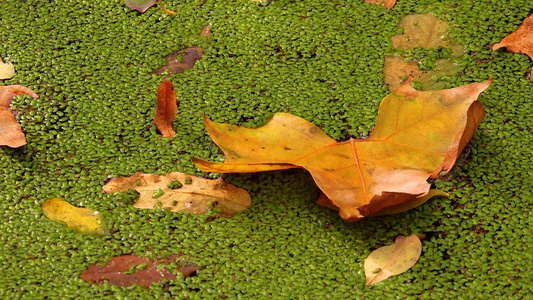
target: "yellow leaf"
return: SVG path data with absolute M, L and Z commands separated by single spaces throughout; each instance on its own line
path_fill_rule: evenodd
M 62 199 L 54 198 L 46 201 L 42 206 L 43 213 L 52 221 L 58 221 L 66 223 L 66 226 L 78 232 L 85 233 L 99 237 L 109 235 L 108 231 L 106 229 L 106 224 L 102 215 L 97 211 L 86 208 L 79 208 L 72 205 Z
M 372 285 L 388 278 L 391 276 L 400 274 L 410 269 L 417 261 L 421 254 L 422 246 L 419 238 L 415 234 L 408 237 L 401 236 L 397 237 L 395 243 L 391 245 L 382 247 L 372 252 L 364 261 L 364 268 L 366 279 L 365 285 Z
M 133 189 L 140 193 L 140 197 L 133 206 L 140 209 L 151 209 L 159 205 L 163 208 L 175 212 L 185 212 L 197 214 L 203 214 L 207 212 L 210 203 L 216 203 L 217 207 L 223 209 L 225 216 L 231 216 L 234 212 L 243 210 L 247 208 L 251 205 L 251 197 L 245 190 L 227 183 L 221 178 L 213 180 L 198 177 L 178 172 L 173 172 L 166 175 L 160 175 L 137 173 L 128 177 L 121 176 L 110 180 L 103 188 L 105 193 L 113 193 Z
M 15 73 L 14 67 L 12 63 L 3 63 L 2 59 L 0 57 L 0 79 L 9 79 L 13 77 Z

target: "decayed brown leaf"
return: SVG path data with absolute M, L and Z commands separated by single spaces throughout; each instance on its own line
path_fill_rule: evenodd
M 286 169 L 302 167 L 308 170 L 319 187 L 330 201 L 331 206 L 338 207 L 340 216 L 347 221 L 355 221 L 389 207 L 425 196 L 429 192 L 430 184 L 426 181 L 429 177 L 436 178 L 447 173 L 453 166 L 457 157 L 473 135 L 485 114 L 482 105 L 475 99 L 491 84 L 492 79 L 481 83 L 475 83 L 452 89 L 436 91 L 417 91 L 408 84 L 382 100 L 374 132 L 366 139 L 338 142 L 329 137 L 319 128 L 303 119 L 287 113 L 278 113 L 264 126 L 253 129 L 224 124 L 217 124 L 204 118 L 210 136 L 226 155 L 226 163 L 213 163 L 193 157 L 193 162 L 203 171 L 226 173 L 244 173 Z
M 103 187 L 105 193 L 114 193 L 134 189 L 140 193 L 140 197 L 133 206 L 142 209 L 149 209 L 154 208 L 159 202 L 162 208 L 175 212 L 185 212 L 197 214 L 203 214 L 207 212 L 210 203 L 214 203 L 219 208 L 224 210 L 223 216 L 231 216 L 234 212 L 241 211 L 247 208 L 251 205 L 251 197 L 245 190 L 227 183 L 221 178 L 213 180 L 198 177 L 177 172 L 173 172 L 166 175 L 158 175 L 137 173 L 129 177 L 120 177 L 112 179 Z
M 157 96 L 157 103 L 154 120 L 155 124 L 157 128 L 164 137 L 170 138 L 174 136 L 175 132 L 172 127 L 173 122 L 177 114 L 177 105 L 176 92 L 173 85 L 171 81 L 165 79 L 161 84 L 158 89 Z
M 210 38 L 212 34 L 211 28 L 212 30 L 212 25 L 207 25 L 203 27 L 201 31 L 200 36 L 203 37 Z
M 9 86 L 0 86 L 0 146 L 5 145 L 14 148 L 20 147 L 26 144 L 25 136 L 21 127 L 16 120 L 13 114 L 9 109 L 12 98 L 16 95 L 29 95 L 37 100 L 39 96 L 29 88 L 18 85 L 11 85 Z
M 366 279 L 365 285 L 372 285 L 388 278 L 391 276 L 400 274 L 410 269 L 417 261 L 421 254 L 422 248 L 421 242 L 417 235 L 412 235 L 408 237 L 401 236 L 397 237 L 394 244 L 376 249 L 364 260 L 364 268 Z
M 530 15 L 517 30 L 506 37 L 499 43 L 498 43 L 493 46 L 493 50 L 496 50 L 500 48 L 505 47 L 508 51 L 516 53 L 523 53 L 527 55 L 533 60 L 533 15 Z M 533 70 L 532 68 L 530 81 L 533 81 Z
M 167 65 L 161 66 L 153 72 L 160 75 L 167 71 L 173 74 L 181 73 L 192 68 L 198 59 L 199 61 L 205 52 L 205 50 L 201 48 L 197 47 L 194 47 L 174 52 L 166 56 L 165 58 L 167 61 Z M 184 51 L 185 52 L 182 57 L 182 61 L 179 62 L 178 55 Z
M 160 282 L 163 277 L 169 280 L 175 279 L 176 275 L 164 269 L 159 268 L 159 264 L 169 264 L 175 261 L 179 256 L 173 255 L 165 259 L 158 261 L 152 261 L 147 258 L 134 255 L 124 255 L 115 257 L 104 266 L 102 268 L 99 263 L 89 266 L 88 269 L 81 272 L 80 278 L 86 281 L 91 281 L 95 283 L 99 283 L 107 280 L 111 284 L 122 286 L 130 286 L 134 284 L 146 287 L 155 282 Z M 196 271 L 200 269 L 200 267 L 190 265 L 177 268 L 184 278 L 189 276 Z
M 396 3 L 396 0 L 365 0 L 365 2 L 372 4 L 382 4 L 386 9 L 390 9 L 393 8 Z

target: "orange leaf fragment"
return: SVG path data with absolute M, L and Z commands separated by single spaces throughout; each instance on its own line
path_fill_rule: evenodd
M 376 249 L 364 260 L 364 267 L 366 279 L 365 285 L 372 285 L 384 280 L 394 275 L 400 274 L 410 269 L 417 261 L 421 254 L 422 248 L 421 242 L 418 236 L 414 234 L 408 237 L 398 236 L 396 239 L 394 244 Z
M 11 85 L 7 86 L 0 86 L 0 145 L 5 145 L 15 149 L 26 144 L 25 136 L 21 127 L 16 120 L 13 114 L 9 109 L 12 98 L 16 95 L 29 95 L 37 100 L 39 96 L 29 88 L 19 85 Z
M 429 177 L 436 178 L 447 173 L 453 166 L 459 154 L 473 135 L 485 114 L 482 105 L 476 101 L 479 94 L 491 84 L 492 79 L 481 83 L 475 83 L 447 90 L 431 91 L 417 91 L 407 84 L 384 98 L 380 105 L 375 129 L 367 139 L 336 142 L 316 126 L 296 116 L 285 113 L 278 113 L 264 126 L 254 129 L 224 124 L 217 124 L 205 119 L 206 127 L 213 141 L 222 149 L 226 156 L 225 163 L 212 163 L 193 157 L 193 161 L 202 171 L 227 173 L 236 172 L 254 172 L 295 168 L 304 168 L 310 172 L 318 186 L 335 207 L 339 207 L 339 214 L 344 220 L 355 221 L 386 208 L 425 196 L 430 191 Z
M 396 0 L 365 0 L 365 2 L 372 4 L 382 4 L 386 9 L 390 9 L 393 8 L 396 3 Z
M 97 263 L 88 267 L 88 269 L 81 272 L 80 278 L 86 281 L 91 281 L 95 283 L 99 283 L 108 280 L 110 284 L 121 286 L 130 286 L 134 284 L 146 287 L 155 282 L 160 282 L 163 277 L 169 280 L 174 280 L 177 276 L 167 270 L 158 268 L 160 263 L 169 264 L 175 261 L 178 257 L 176 254 L 160 261 L 152 261 L 146 258 L 135 255 L 123 255 L 114 257 L 106 265 L 102 267 Z M 185 279 L 201 267 L 195 266 L 183 266 L 177 269 Z
M 517 30 L 501 40 L 501 42 L 494 45 L 492 49 L 495 51 L 500 48 L 505 47 L 508 51 L 516 53 L 523 53 L 527 55 L 533 60 L 533 15 L 531 15 L 525 19 L 523 23 Z M 530 81 L 531 79 L 533 82 L 533 70 L 532 68 Z
M 174 136 L 175 132 L 172 127 L 173 122 L 177 114 L 177 104 L 176 93 L 172 82 L 168 80 L 164 80 L 161 84 L 158 89 L 157 96 L 157 103 L 154 120 L 157 128 L 161 133 L 165 137 L 170 138 Z

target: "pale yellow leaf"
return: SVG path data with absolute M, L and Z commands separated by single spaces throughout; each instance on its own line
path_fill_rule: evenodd
M 52 221 L 59 221 L 65 223 L 70 228 L 78 232 L 86 233 L 91 235 L 100 237 L 101 236 L 110 235 L 106 229 L 106 225 L 105 220 L 101 214 L 97 211 L 86 208 L 79 208 L 72 205 L 62 199 L 57 198 L 53 198 L 46 201 L 42 206 L 43 213 Z
M 417 261 L 421 253 L 422 247 L 420 239 L 416 235 L 412 235 L 407 238 L 403 236 L 398 236 L 394 244 L 376 249 L 364 260 L 364 268 L 366 279 L 365 285 L 372 285 L 388 278 L 391 276 L 400 274 L 410 269 Z
M 197 214 L 203 214 L 207 212 L 211 202 L 218 208 L 224 209 L 224 216 L 231 216 L 234 212 L 243 210 L 247 208 L 251 205 L 251 197 L 245 190 L 227 183 L 221 178 L 213 180 L 198 177 L 178 172 L 173 172 L 166 175 L 160 175 L 137 173 L 128 177 L 118 177 L 110 180 L 103 188 L 105 193 L 113 193 L 133 189 L 140 193 L 140 197 L 133 206 L 142 209 L 150 209 L 157 206 L 175 212 L 185 212 Z M 178 181 L 182 186 L 180 188 L 170 186 Z
M 13 77 L 15 73 L 14 67 L 12 63 L 3 63 L 2 59 L 0 57 L 0 79 L 9 79 Z

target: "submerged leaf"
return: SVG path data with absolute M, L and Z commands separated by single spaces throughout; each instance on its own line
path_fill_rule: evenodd
M 175 132 L 172 126 L 174 120 L 177 114 L 177 107 L 176 92 L 173 85 L 171 81 L 165 79 L 161 84 L 158 89 L 157 96 L 157 103 L 154 120 L 157 128 L 161 133 L 165 137 L 170 138 L 174 136 Z
M 224 124 L 217 124 L 205 119 L 206 127 L 213 141 L 222 149 L 226 156 L 225 163 L 212 163 L 193 157 L 193 162 L 204 172 L 243 173 L 303 167 L 310 172 L 318 186 L 339 210 L 340 217 L 349 221 L 355 221 L 386 208 L 422 197 L 429 192 L 430 185 L 427 181 L 428 177 L 436 178 L 447 173 L 464 147 L 471 138 L 485 114 L 482 105 L 475 99 L 491 84 L 492 79 L 481 83 L 475 83 L 452 89 L 436 91 L 417 91 L 407 85 L 386 97 L 381 103 L 375 128 L 367 139 L 338 142 L 326 135 L 322 130 L 305 120 L 287 113 L 278 113 L 264 126 L 254 129 Z
M 247 208 L 251 205 L 251 197 L 245 190 L 226 183 L 222 178 L 215 180 L 206 179 L 177 172 L 173 172 L 166 175 L 158 175 L 137 173 L 129 177 L 120 177 L 112 179 L 103 187 L 105 193 L 113 193 L 133 189 L 139 192 L 140 196 L 137 201 L 133 206 L 141 209 L 151 209 L 160 204 L 162 208 L 175 212 L 185 212 L 197 214 L 203 214 L 207 212 L 210 203 L 216 204 L 218 208 L 224 209 L 224 216 L 231 216 L 234 212 L 243 210 Z
M 455 74 L 460 67 L 453 61 L 464 54 L 464 48 L 457 40 L 447 37 L 449 27 L 448 23 L 437 18 L 431 14 L 414 14 L 403 17 L 398 26 L 403 29 L 403 33 L 391 37 L 392 46 L 396 49 L 412 50 L 413 48 L 436 49 L 440 47 L 450 50 L 440 57 L 427 57 L 420 55 L 430 62 L 428 67 L 422 63 L 420 57 L 409 59 L 403 56 L 385 58 L 384 69 L 385 83 L 387 84 L 389 91 L 393 92 L 409 80 L 418 82 L 422 84 L 424 90 L 435 90 L 440 89 L 447 85 L 451 75 Z M 425 68 L 419 69 L 419 64 L 422 64 Z
M 195 65 L 196 61 L 201 59 L 206 50 L 198 47 L 191 47 L 193 48 L 188 48 L 178 51 L 176 51 L 164 57 L 166 58 L 167 64 L 158 68 L 154 72 L 155 74 L 160 75 L 167 72 L 173 74 L 182 73 L 190 69 Z M 178 58 L 178 55 L 183 52 L 184 52 L 181 58 L 181 62 Z
M 124 0 L 125 5 L 130 8 L 130 9 L 139 11 L 139 12 L 143 13 L 149 8 L 155 4 L 157 0 Z
M 419 237 L 414 234 L 408 237 L 398 236 L 396 239 L 394 244 L 376 249 L 364 260 L 364 268 L 366 279 L 365 285 L 373 285 L 394 275 L 400 274 L 410 269 L 417 261 L 421 254 L 422 246 Z
M 26 139 L 21 127 L 16 120 L 12 112 L 9 111 L 12 98 L 16 95 L 29 95 L 35 99 L 39 97 L 37 94 L 30 89 L 26 87 L 18 85 L 10 85 L 8 86 L 0 86 L 0 145 L 5 145 L 14 148 L 20 147 L 26 144 Z
M 81 272 L 80 278 L 86 281 L 91 281 L 95 283 L 99 283 L 106 280 L 111 284 L 121 286 L 130 286 L 134 284 L 146 287 L 155 282 L 160 282 L 162 278 L 169 280 L 174 280 L 177 276 L 163 268 L 160 268 L 160 264 L 169 264 L 175 261 L 179 256 L 173 255 L 161 261 L 153 261 L 146 258 L 134 255 L 123 255 L 114 257 L 103 268 L 99 263 L 89 266 L 88 269 Z M 178 267 L 178 271 L 182 274 L 183 278 L 190 276 L 195 271 L 200 269 L 200 267 L 188 265 L 190 266 L 182 266 Z
M 9 79 L 13 77 L 15 73 L 14 67 L 12 63 L 4 63 L 0 57 L 0 79 Z
M 506 37 L 499 43 L 495 44 L 492 49 L 495 51 L 500 48 L 505 47 L 508 51 L 516 53 L 523 53 L 527 55 L 533 60 L 533 15 L 530 15 L 517 30 Z M 530 81 L 531 79 L 533 82 L 533 70 L 532 68 Z
M 85 233 L 95 236 L 101 237 L 109 234 L 106 228 L 105 218 L 97 211 L 86 208 L 78 208 L 61 199 L 55 198 L 46 201 L 42 206 L 43 213 L 52 221 L 58 221 L 66 223 L 66 226 L 78 232 Z

